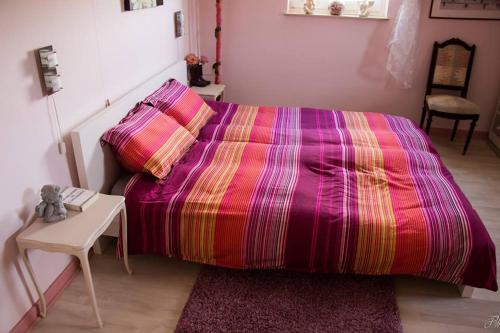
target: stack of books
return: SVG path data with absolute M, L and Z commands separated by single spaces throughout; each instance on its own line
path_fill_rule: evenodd
M 62 198 L 64 206 L 69 210 L 77 211 L 82 212 L 90 206 L 97 200 L 98 196 L 97 192 L 79 188 L 69 187 L 62 192 Z

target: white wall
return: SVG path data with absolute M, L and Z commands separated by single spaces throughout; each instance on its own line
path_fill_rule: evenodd
M 33 303 L 29 293 L 37 297 L 28 281 L 28 288 L 23 280 L 28 277 L 20 263 L 15 244 L 15 236 L 31 213 L 38 200 L 38 191 L 41 186 L 48 183 L 64 185 L 78 184 L 71 148 L 66 156 L 58 154 L 51 100 L 42 95 L 34 54 L 35 49 L 48 45 L 53 45 L 58 54 L 64 89 L 54 96 L 59 110 L 61 123 L 65 133 L 103 107 L 106 99 L 114 100 L 149 77 L 184 57 L 189 41 L 187 37 L 174 39 L 173 11 L 183 9 L 188 21 L 187 8 L 191 0 L 168 0 L 163 7 L 124 13 L 122 0 L 60 0 L 40 1 L 32 0 L 14 1 L 0 0 L 0 139 L 2 194 L 0 202 L 0 326 L 0 332 L 6 332 L 12 328 Z M 69 263 L 67 256 L 31 251 L 30 255 L 35 270 L 44 291 Z

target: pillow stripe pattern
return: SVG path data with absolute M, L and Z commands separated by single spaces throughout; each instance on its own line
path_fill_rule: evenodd
M 164 113 L 172 117 L 196 137 L 201 129 L 215 113 L 204 101 L 198 94 L 188 87 L 176 80 L 172 80 L 166 83 L 143 101 L 155 107 Z
M 106 132 L 102 137 L 102 141 L 110 144 L 114 149 L 120 161 L 125 168 L 133 172 L 144 172 L 149 173 L 160 179 L 166 177 L 170 171 L 173 164 L 179 160 L 190 146 L 195 142 L 195 138 L 172 118 L 164 114 L 152 107 L 147 105 L 141 105 L 138 110 L 125 121 L 119 124 Z

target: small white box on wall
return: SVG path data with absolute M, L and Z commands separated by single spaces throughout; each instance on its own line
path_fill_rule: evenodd
M 62 88 L 62 81 L 60 76 L 58 72 L 59 61 L 57 55 L 52 46 L 48 46 L 39 49 L 35 51 L 38 60 L 41 82 L 46 95 L 51 95 L 61 90 Z

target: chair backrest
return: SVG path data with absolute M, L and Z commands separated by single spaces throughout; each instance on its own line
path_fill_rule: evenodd
M 466 99 L 467 95 L 476 45 L 471 46 L 461 40 L 456 38 L 452 38 L 442 43 L 435 42 L 434 44 L 428 80 L 426 92 L 426 95 L 430 95 L 433 89 L 445 89 L 459 91 L 461 96 Z

